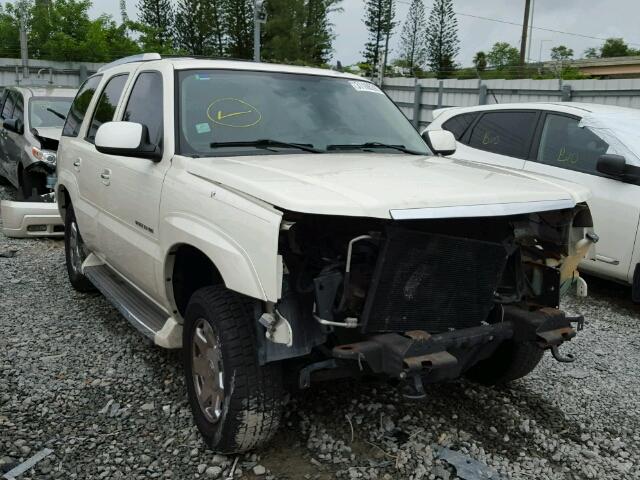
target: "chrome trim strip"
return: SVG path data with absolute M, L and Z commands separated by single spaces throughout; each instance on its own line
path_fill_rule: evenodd
M 434 207 L 403 209 L 394 209 L 390 210 L 391 217 L 396 220 L 429 219 L 504 216 L 538 212 L 574 208 L 575 202 L 569 198 L 564 200 L 556 200 L 489 204 Z

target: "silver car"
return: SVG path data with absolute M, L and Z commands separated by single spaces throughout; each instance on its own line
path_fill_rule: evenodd
M 55 183 L 56 153 L 59 140 L 66 117 L 77 90 L 73 88 L 51 87 L 6 87 L 0 94 L 0 169 L 0 176 L 4 177 L 18 189 L 19 196 L 24 199 L 36 198 L 52 190 Z

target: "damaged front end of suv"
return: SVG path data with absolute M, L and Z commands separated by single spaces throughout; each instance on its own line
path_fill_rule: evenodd
M 449 218 L 412 218 L 399 212 L 391 220 L 284 212 L 278 244 L 284 270 L 281 300 L 270 305 L 259 321 L 264 326 L 259 355 L 262 364 L 287 359 L 297 369 L 298 388 L 309 387 L 310 381 L 366 374 L 378 374 L 402 380 L 408 396 L 422 396 L 425 384 L 455 378 L 465 374 L 486 384 L 502 383 L 524 376 L 534 368 L 547 348 L 560 362 L 574 359 L 560 355 L 557 347 L 574 337 L 583 324 L 582 317 L 570 317 L 559 309 L 561 295 L 576 285 L 579 293 L 586 294 L 586 285 L 575 269 L 584 256 L 592 255 L 592 245 L 597 241 L 588 207 L 582 203 L 571 208 L 500 216 Z

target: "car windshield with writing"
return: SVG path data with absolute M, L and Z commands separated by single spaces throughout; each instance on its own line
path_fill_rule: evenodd
M 179 72 L 179 153 L 192 156 L 216 156 L 266 154 L 346 152 L 365 152 L 430 155 L 428 148 L 418 133 L 391 100 L 376 86 L 366 81 L 326 76 L 234 70 L 192 70 Z
M 69 111 L 73 98 L 33 97 L 30 101 L 29 119 L 31 128 L 40 128 L 45 127 L 62 128 L 65 122 L 66 117 Z

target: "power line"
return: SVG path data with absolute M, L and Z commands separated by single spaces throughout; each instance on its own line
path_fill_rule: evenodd
M 504 24 L 520 27 L 523 27 L 522 23 L 515 22 L 506 20 L 483 16 L 454 11 L 456 15 Z M 533 29 L 552 33 L 556 33 L 571 36 L 602 41 L 606 41 L 608 39 L 579 33 L 569 32 L 553 29 L 542 27 L 532 26 Z M 401 0 L 395 0 L 399 3 L 407 5 L 411 5 L 409 2 Z M 629 45 L 640 46 L 640 43 L 630 42 L 625 42 Z

